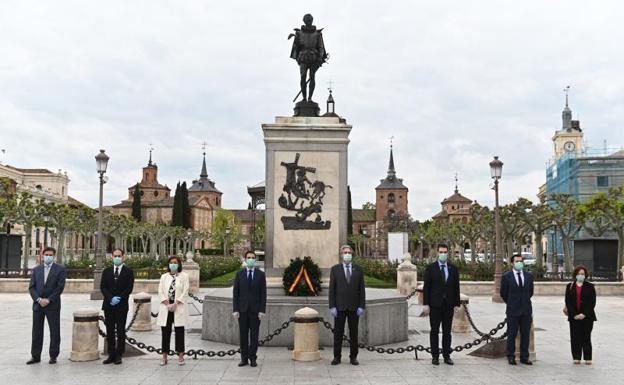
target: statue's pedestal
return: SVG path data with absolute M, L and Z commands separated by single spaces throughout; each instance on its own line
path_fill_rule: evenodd
M 347 160 L 348 136 L 352 127 L 339 117 L 299 117 L 276 117 L 274 123 L 262 124 L 266 153 L 266 205 L 265 268 L 269 277 L 281 277 L 284 269 L 296 257 L 310 256 L 321 268 L 326 280 L 328 269 L 339 261 L 339 246 L 347 242 Z
M 301 101 L 296 104 L 294 110 L 294 117 L 318 117 L 320 113 L 320 109 L 317 103 L 310 101 Z

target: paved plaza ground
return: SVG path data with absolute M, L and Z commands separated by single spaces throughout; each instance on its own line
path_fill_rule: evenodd
M 428 356 L 421 353 L 418 361 L 409 353 L 389 355 L 360 351 L 360 366 L 354 367 L 347 363 L 337 366 L 330 366 L 331 348 L 321 351 L 322 360 L 310 363 L 293 362 L 288 348 L 260 348 L 257 368 L 237 367 L 238 357 L 188 359 L 186 366 L 178 367 L 173 360 L 167 367 L 159 367 L 159 356 L 154 353 L 136 357 L 125 358 L 122 366 L 109 365 L 105 366 L 99 361 L 80 363 L 69 361 L 71 348 L 72 314 L 75 309 L 86 307 L 98 308 L 100 303 L 88 300 L 88 294 L 68 294 L 63 296 L 61 354 L 57 365 L 48 365 L 47 360 L 48 333 L 46 329 L 42 363 L 30 366 L 24 364 L 30 357 L 31 303 L 28 295 L 1 293 L 0 300 L 2 311 L 0 321 L 0 358 L 0 377 L 9 384 L 176 384 L 350 384 L 537 384 L 541 385 L 582 383 L 615 385 L 624 383 L 621 367 L 624 360 L 624 333 L 621 328 L 624 311 L 624 297 L 598 297 L 597 321 L 594 330 L 594 366 L 573 366 L 569 350 L 568 325 L 561 313 L 562 297 L 534 297 L 537 360 L 534 366 L 509 366 L 504 359 L 489 359 L 470 356 L 465 352 L 453 354 L 456 366 L 441 365 L 433 368 Z M 472 297 L 470 305 L 477 327 L 487 331 L 503 319 L 504 305 L 494 304 L 487 297 Z M 415 316 L 420 312 L 419 305 L 411 304 L 410 309 L 410 342 L 390 346 L 413 344 L 428 345 L 428 319 Z M 201 318 L 198 307 L 187 335 L 187 348 L 216 349 L 229 349 L 233 346 L 200 340 Z M 138 340 L 159 346 L 160 331 L 155 329 L 152 333 L 129 333 Z M 474 333 L 454 334 L 453 345 L 473 340 L 477 337 Z M 209 293 L 211 289 L 203 289 L 202 294 Z

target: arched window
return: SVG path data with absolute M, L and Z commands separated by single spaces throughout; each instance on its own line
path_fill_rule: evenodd
M 395 194 L 393 193 L 389 193 L 388 196 L 388 203 L 395 203 L 396 197 L 395 199 Z

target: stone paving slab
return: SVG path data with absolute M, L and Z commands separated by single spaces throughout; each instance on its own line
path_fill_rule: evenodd
M 331 366 L 332 350 L 326 349 L 321 351 L 322 360 L 308 363 L 291 361 L 291 352 L 286 348 L 260 348 L 257 368 L 237 367 L 238 357 L 186 359 L 186 366 L 179 367 L 173 359 L 167 367 L 159 367 L 159 356 L 151 354 L 125 359 L 122 366 L 103 366 L 100 361 L 77 363 L 70 361 L 72 316 L 74 310 L 84 307 L 99 308 L 101 303 L 89 300 L 87 294 L 69 294 L 63 296 L 61 343 L 61 354 L 57 365 L 48 365 L 47 360 L 48 332 L 45 339 L 41 364 L 25 366 L 29 357 L 31 325 L 30 299 L 28 295 L 0 293 L 2 308 L 0 320 L 0 339 L 2 346 L 0 353 L 0 377 L 9 385 L 39 383 L 52 384 L 112 384 L 116 385 L 135 384 L 274 384 L 278 385 L 299 384 L 368 384 L 491 384 L 510 385 L 514 384 L 539 385 L 588 383 L 616 385 L 621 378 L 621 363 L 624 359 L 624 334 L 621 329 L 624 312 L 624 297 L 598 297 L 597 321 L 593 332 L 594 366 L 574 366 L 571 362 L 568 325 L 561 312 L 564 300 L 560 297 L 538 297 L 534 299 L 537 361 L 533 367 L 507 365 L 505 359 L 489 359 L 470 356 L 464 352 L 453 354 L 456 365 L 433 367 L 426 353 L 420 353 L 418 362 L 410 353 L 388 355 L 361 351 L 359 359 L 361 366 L 354 367 L 345 362 L 338 366 Z M 471 313 L 480 329 L 489 330 L 503 319 L 504 305 L 493 304 L 488 297 L 471 297 L 470 302 Z M 417 304 L 410 304 L 409 317 L 410 342 L 387 346 L 397 347 L 412 344 L 428 345 L 429 318 L 417 316 L 421 311 Z M 193 319 L 186 337 L 187 349 L 194 348 L 218 350 L 236 348 L 232 346 L 200 340 L 201 316 L 197 315 Z M 130 332 L 132 336 L 143 342 L 160 346 L 160 331 L 155 327 L 152 332 Z M 453 334 L 453 345 L 462 344 L 477 338 L 475 333 Z M 202 295 L 211 291 L 202 289 Z M 342 355 L 348 356 L 348 347 Z

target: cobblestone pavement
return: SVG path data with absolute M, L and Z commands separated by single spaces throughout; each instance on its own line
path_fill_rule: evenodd
M 30 298 L 25 294 L 1 293 L 0 298 L 1 307 L 0 330 L 1 352 L 0 377 L 10 384 L 168 384 L 335 384 L 535 384 L 543 385 L 582 383 L 617 385 L 624 382 L 620 367 L 624 357 L 624 334 L 621 329 L 624 312 L 624 297 L 598 297 L 597 320 L 593 332 L 594 366 L 573 366 L 570 353 L 568 325 L 561 313 L 562 297 L 534 297 L 537 360 L 534 366 L 509 366 L 504 359 L 488 359 L 471 356 L 464 352 L 454 354 L 455 366 L 432 366 L 429 357 L 421 353 L 418 361 L 409 353 L 389 355 L 361 351 L 359 358 L 360 366 L 354 367 L 347 363 L 337 366 L 330 366 L 331 349 L 322 350 L 320 361 L 309 363 L 291 361 L 291 352 L 286 348 L 260 348 L 257 368 L 237 367 L 238 357 L 187 359 L 185 367 L 178 367 L 173 360 L 167 367 L 159 367 L 159 356 L 153 353 L 137 357 L 126 357 L 122 365 L 102 365 L 101 361 L 79 363 L 68 361 L 71 348 L 72 312 L 83 307 L 98 308 L 100 302 L 90 301 L 87 294 L 68 294 L 63 296 L 61 353 L 57 365 L 48 365 L 47 360 L 48 335 L 47 330 L 41 364 L 25 366 L 29 357 L 31 325 Z M 471 312 L 479 328 L 487 331 L 503 319 L 504 305 L 491 303 L 488 297 L 471 297 L 470 302 Z M 428 319 L 416 316 L 421 312 L 418 305 L 410 304 L 410 342 L 388 346 L 396 347 L 411 344 L 428 345 Z M 233 347 L 200 339 L 201 319 L 199 306 L 187 333 L 186 348 L 217 349 L 229 349 Z M 130 335 L 141 341 L 158 346 L 160 342 L 160 331 L 155 328 L 153 332 L 131 332 Z M 473 340 L 476 333 L 454 334 L 453 345 Z

